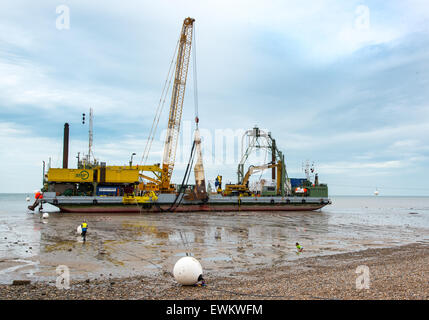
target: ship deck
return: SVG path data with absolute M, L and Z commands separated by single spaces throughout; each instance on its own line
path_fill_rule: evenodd
M 211 195 L 207 201 L 179 199 L 176 204 L 181 203 L 177 206 L 174 206 L 174 211 L 172 206 L 176 198 L 176 194 L 160 194 L 156 201 L 145 203 L 132 203 L 124 204 L 122 196 L 56 196 L 55 193 L 45 193 L 43 202 L 48 203 L 57 207 L 63 212 L 124 212 L 131 213 L 175 211 L 180 212 L 213 211 L 302 211 L 317 210 L 331 203 L 330 198 L 298 197 L 282 197 L 278 196 L 258 197 L 243 197 L 233 196 Z

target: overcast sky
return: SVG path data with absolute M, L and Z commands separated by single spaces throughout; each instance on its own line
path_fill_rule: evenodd
M 81 123 L 81 115 L 92 107 L 94 111 L 94 155 L 109 164 L 127 164 L 132 153 L 136 151 L 135 164 L 140 161 L 183 21 L 188 16 L 195 18 L 195 28 L 200 127 L 207 142 L 204 152 L 207 179 L 214 179 L 219 172 L 226 182 L 236 180 L 237 155 L 219 162 L 210 161 L 216 156 L 215 136 L 233 132 L 237 134 L 256 125 L 271 131 L 285 155 L 289 177 L 303 177 L 302 162 L 308 159 L 314 162 L 322 182 L 328 183 L 331 195 L 371 195 L 377 187 L 381 195 L 429 195 L 429 123 L 429 7 L 426 1 L 220 1 L 95 1 L 65 0 L 25 1 L 16 0 L 0 2 L 0 192 L 31 192 L 42 186 L 42 162 L 51 158 L 53 168 L 62 166 L 62 139 L 64 122 L 70 123 L 70 167 L 76 166 L 76 152 L 87 152 L 88 126 Z M 182 117 L 186 143 L 180 146 L 174 181 L 181 181 L 193 126 L 194 112 L 193 70 L 191 66 Z M 167 124 L 168 101 L 151 150 L 151 162 L 160 162 L 163 146 L 162 134 Z M 69 25 L 65 15 L 64 5 L 69 9 Z

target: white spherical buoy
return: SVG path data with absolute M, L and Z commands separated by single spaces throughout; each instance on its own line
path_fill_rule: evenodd
M 49 214 L 45 212 L 44 214 L 43 212 L 42 218 L 45 219 L 49 218 Z
M 78 234 L 82 234 L 82 229 L 80 224 L 77 228 L 77 232 Z
M 173 272 L 174 277 L 179 284 L 186 285 L 193 285 L 198 282 L 198 278 L 203 273 L 201 265 L 198 260 L 193 257 L 186 256 L 188 257 L 183 257 L 177 261 L 174 267 Z

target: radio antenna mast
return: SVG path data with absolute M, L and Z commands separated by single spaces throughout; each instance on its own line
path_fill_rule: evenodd
M 93 110 L 94 109 L 90 108 L 89 121 L 89 142 L 88 159 L 88 164 L 90 163 L 90 159 L 92 151 L 93 137 Z

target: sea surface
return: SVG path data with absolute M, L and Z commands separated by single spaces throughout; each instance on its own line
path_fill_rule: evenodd
M 15 279 L 28 279 L 54 282 L 57 276 L 56 269 L 59 265 L 67 265 L 73 278 L 80 279 L 109 276 L 121 277 L 139 274 L 154 274 L 172 270 L 175 262 L 182 256 L 191 255 L 198 259 L 208 275 L 225 274 L 234 275 L 237 271 L 276 265 L 285 265 L 292 260 L 307 256 L 324 255 L 374 248 L 397 246 L 412 243 L 429 243 L 429 197 L 342 196 L 331 197 L 333 204 L 317 211 L 305 212 L 251 212 L 132 214 L 62 214 L 57 212 L 53 206 L 45 205 L 44 209 L 50 212 L 48 219 L 42 219 L 41 212 L 31 213 L 26 207 L 34 201 L 26 202 L 27 194 L 0 194 L 0 283 L 9 283 Z M 87 243 L 83 243 L 75 228 L 84 220 L 88 220 L 89 227 Z M 297 254 L 295 247 L 297 241 L 305 248 L 303 254 Z

